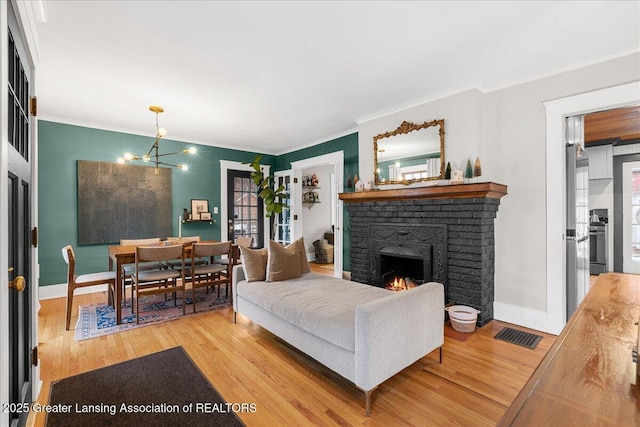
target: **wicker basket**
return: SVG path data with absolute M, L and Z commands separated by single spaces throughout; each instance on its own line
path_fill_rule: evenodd
M 334 246 L 327 243 L 326 240 L 316 240 L 313 244 L 315 250 L 316 256 L 316 262 L 320 264 L 330 264 L 334 262 Z
M 459 332 L 468 333 L 474 332 L 477 320 L 477 315 L 481 312 L 471 307 L 459 305 L 455 305 L 445 308 L 448 312 L 453 329 Z

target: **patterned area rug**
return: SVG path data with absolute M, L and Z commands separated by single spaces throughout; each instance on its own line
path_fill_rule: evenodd
M 144 297 L 140 299 L 140 323 L 136 325 L 136 314 L 131 312 L 131 302 L 129 298 L 122 310 L 122 325 L 116 325 L 115 309 L 107 304 L 100 304 L 84 305 L 79 307 L 79 315 L 75 330 L 75 339 L 79 341 L 171 320 L 182 316 L 182 299 L 179 293 L 175 307 L 171 294 L 167 294 L 167 298 L 172 298 L 165 301 L 165 296 L 161 294 Z M 196 291 L 197 307 L 197 314 L 208 311 L 231 307 L 230 299 L 225 297 L 224 288 L 219 299 L 217 295 L 217 290 L 207 293 L 205 288 L 201 288 Z M 186 292 L 186 315 L 193 315 L 193 305 L 191 289 Z

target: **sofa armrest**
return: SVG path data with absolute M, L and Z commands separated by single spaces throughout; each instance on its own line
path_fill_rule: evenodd
M 355 385 L 366 391 L 371 390 L 395 374 L 444 344 L 444 288 L 441 283 L 429 282 L 407 291 L 397 292 L 383 298 L 356 307 L 355 322 Z
M 242 265 L 234 265 L 232 273 L 232 286 L 231 286 L 233 306 L 234 312 L 237 312 L 237 284 L 241 281 L 245 280 L 245 274 Z

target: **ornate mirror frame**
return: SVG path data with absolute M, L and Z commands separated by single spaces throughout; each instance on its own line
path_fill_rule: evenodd
M 373 138 L 374 160 L 374 179 L 376 185 L 403 184 L 406 185 L 416 182 L 444 179 L 445 169 L 444 133 L 444 119 L 440 119 L 420 124 L 415 124 L 410 122 L 404 121 L 397 129 L 377 135 Z M 440 148 L 440 171 L 439 175 L 431 177 L 406 180 L 390 180 L 380 181 L 378 171 L 379 167 L 378 160 L 379 140 L 416 131 L 434 126 L 439 126 Z

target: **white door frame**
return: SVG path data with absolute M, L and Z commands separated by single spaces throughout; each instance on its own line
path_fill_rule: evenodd
M 224 160 L 220 160 L 220 225 L 221 241 L 226 241 L 229 239 L 228 232 L 228 225 L 227 221 L 228 217 L 227 182 L 227 170 L 255 171 L 250 165 L 239 162 Z M 266 208 L 265 206 L 263 220 L 264 236 L 265 248 L 270 238 L 269 219 L 266 215 Z M 261 165 L 266 175 L 270 175 L 270 165 Z
M 291 162 L 291 168 L 294 172 L 294 175 L 300 180 L 302 170 L 314 167 L 329 165 L 335 166 L 335 195 L 342 193 L 344 176 L 344 151 L 339 151 L 298 161 Z M 335 212 L 336 220 L 334 236 L 334 276 L 341 278 L 343 269 L 343 202 L 337 197 Z M 302 211 L 301 197 L 298 197 L 296 201 L 295 212 L 298 213 Z
M 632 201 L 630 184 L 629 177 L 632 170 L 640 168 L 640 161 L 634 161 L 632 162 L 626 162 L 622 163 L 622 190 L 621 188 L 623 210 L 622 215 L 622 229 L 623 241 L 622 248 L 623 272 L 636 274 L 640 274 L 640 263 L 632 261 L 634 257 L 628 258 L 631 253 L 632 239 L 631 241 L 633 219 L 630 213 L 631 211 Z
M 559 334 L 566 323 L 566 258 L 565 250 L 566 206 L 565 181 L 566 177 L 565 154 L 565 118 L 570 116 L 638 104 L 640 100 L 640 80 L 631 83 L 550 101 L 543 103 L 546 109 L 546 251 L 547 311 L 546 332 Z

